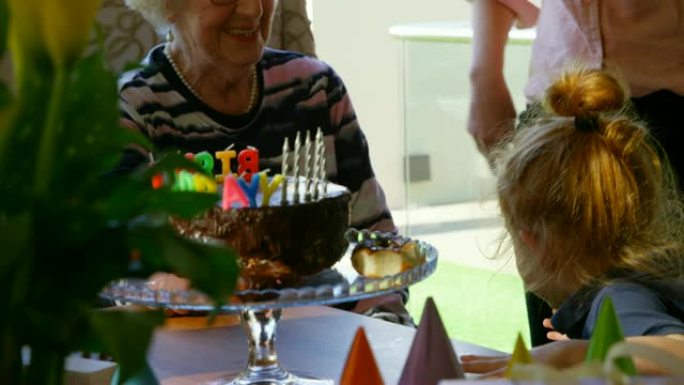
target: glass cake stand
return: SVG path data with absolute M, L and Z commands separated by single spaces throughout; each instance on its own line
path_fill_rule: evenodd
M 437 262 L 437 250 L 427 243 L 391 234 L 366 231 L 348 230 L 347 236 L 350 244 L 346 253 L 339 262 L 332 267 L 314 275 L 304 277 L 296 287 L 261 290 L 246 290 L 233 293 L 230 301 L 220 307 L 221 312 L 238 313 L 241 324 L 247 336 L 249 350 L 246 368 L 242 372 L 225 376 L 209 383 L 213 385 L 292 385 L 335 384 L 332 380 L 316 378 L 310 375 L 286 371 L 279 363 L 275 345 L 278 324 L 281 318 L 283 308 L 299 306 L 326 305 L 375 297 L 409 286 L 424 279 L 434 272 Z M 216 305 L 205 295 L 197 290 L 169 291 L 156 288 L 144 279 L 123 279 L 110 283 L 100 295 L 107 299 L 142 305 L 180 310 L 203 311 L 213 311 Z M 388 240 L 415 242 L 419 254 L 424 256 L 424 262 L 404 272 L 379 278 L 370 278 L 359 275 L 352 266 L 351 253 L 358 243 L 382 248 Z

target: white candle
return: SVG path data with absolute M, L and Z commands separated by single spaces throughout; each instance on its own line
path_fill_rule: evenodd
M 326 165 L 326 161 L 325 144 L 324 137 L 321 132 L 320 155 L 320 162 L 319 173 L 318 177 L 321 181 L 323 188 L 322 195 L 323 199 L 327 194 L 327 184 Z
M 313 187 L 313 199 L 317 201 L 319 197 L 320 173 L 320 161 L 322 154 L 321 148 L 322 146 L 322 133 L 320 127 L 318 127 L 315 137 L 314 146 L 313 171 L 313 176 L 314 180 Z
M 304 168 L 303 173 L 305 180 L 305 201 L 311 201 L 310 187 L 312 166 L 311 168 L 311 155 L 312 145 L 309 131 L 307 131 L 305 140 L 304 149 Z
M 287 204 L 287 185 L 288 163 L 289 139 L 286 137 L 283 144 L 282 154 L 281 173 L 283 177 L 281 199 L 281 205 L 284 206 Z
M 293 168 L 294 186 L 294 190 L 293 203 L 295 204 L 299 203 L 299 173 L 300 151 L 301 141 L 300 134 L 298 131 L 295 138 L 294 149 L 294 163 Z

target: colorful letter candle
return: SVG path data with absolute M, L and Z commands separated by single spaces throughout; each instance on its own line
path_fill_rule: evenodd
M 220 175 L 216 175 L 216 181 L 219 183 L 223 183 L 225 177 L 231 173 L 231 160 L 236 157 L 236 153 L 233 149 L 231 151 L 232 145 L 224 151 L 217 151 L 215 154 L 216 159 L 221 161 L 222 170 Z
M 180 170 L 176 172 L 176 179 L 174 184 L 171 191 L 195 191 L 195 185 L 193 175 L 192 173 L 185 170 Z
M 262 206 L 268 206 L 272 195 L 284 180 L 283 176 L 279 174 L 274 175 L 270 182 L 266 171 L 259 173 L 259 182 L 262 193 Z
M 249 201 L 243 190 L 242 190 L 233 174 L 227 174 L 224 179 L 222 203 L 222 207 L 224 211 L 230 210 L 232 208 L 236 206 L 239 207 L 249 207 Z
M 204 151 L 194 155 L 194 161 L 199 164 L 204 171 L 206 175 L 213 175 L 214 165 L 215 162 L 213 157 L 208 152 Z
M 256 200 L 256 196 L 258 192 L 259 188 L 259 184 L 260 174 L 256 173 L 251 176 L 251 181 L 247 181 L 246 178 L 239 178 L 238 181 L 239 185 L 245 193 L 249 201 L 249 207 L 257 207 Z
M 252 147 L 248 147 L 248 148 L 241 151 L 238 156 L 238 175 L 244 178 L 247 182 L 251 182 L 252 175 L 259 172 L 259 154 L 258 150 Z
M 293 155 L 294 156 L 293 160 L 294 160 L 293 170 L 294 184 L 294 192 L 293 203 L 298 205 L 299 201 L 299 179 L 300 173 L 299 169 L 300 157 L 300 151 L 301 141 L 300 134 L 301 133 L 297 132 L 295 139 Z
M 283 177 L 281 199 L 281 205 L 284 206 L 287 204 L 287 186 L 288 164 L 289 158 L 288 154 L 289 150 L 289 142 L 287 137 L 286 137 L 283 144 L 282 154 L 281 173 Z
M 158 189 L 164 186 L 165 182 L 165 177 L 163 174 L 159 173 L 153 176 L 151 181 L 153 189 Z
M 215 181 L 207 175 L 199 173 L 193 174 L 194 191 L 208 193 L 216 193 L 217 189 L 217 185 Z

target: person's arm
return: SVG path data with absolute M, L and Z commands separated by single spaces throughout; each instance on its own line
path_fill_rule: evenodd
M 472 61 L 470 70 L 471 92 L 471 101 L 467 127 L 469 132 L 475 140 L 480 151 L 487 157 L 493 147 L 512 129 L 516 115 L 512 99 L 504 77 L 504 54 L 509 32 L 515 19 L 515 12 L 497 0 L 473 0 L 473 44 Z
M 589 340 L 564 340 L 551 343 L 532 349 L 530 353 L 534 362 L 560 369 L 564 369 L 579 364 L 584 361 L 589 344 Z M 639 336 L 627 337 L 625 341 L 658 349 L 684 362 L 684 334 L 673 334 L 664 336 Z M 495 357 L 468 355 L 463 355 L 461 360 L 465 372 L 483 374 L 487 376 L 503 376 L 510 357 L 508 355 Z M 639 375 L 664 375 L 663 369 L 656 364 L 642 357 L 635 357 L 634 361 Z

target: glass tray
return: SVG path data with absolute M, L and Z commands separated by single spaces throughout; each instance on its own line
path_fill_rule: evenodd
M 340 261 L 332 267 L 314 275 L 303 277 L 297 286 L 274 289 L 235 291 L 229 301 L 220 308 L 226 313 L 248 309 L 252 310 L 330 304 L 358 300 L 377 296 L 409 286 L 424 279 L 435 271 L 438 253 L 434 247 L 424 242 L 386 233 L 352 230 L 346 235 L 350 243 L 346 252 Z M 156 288 L 144 279 L 122 279 L 110 283 L 101 293 L 102 297 L 112 300 L 164 308 L 200 311 L 214 310 L 214 304 L 206 295 L 196 290 L 171 291 Z M 423 263 L 401 273 L 378 278 L 370 278 L 359 275 L 352 266 L 351 255 L 354 248 L 359 242 L 370 243 L 377 248 L 389 239 L 401 242 L 411 241 L 416 243 L 419 254 L 426 258 Z
M 378 296 L 417 283 L 433 273 L 436 267 L 438 254 L 436 249 L 428 243 L 387 233 L 350 230 L 346 235 L 350 243 L 346 253 L 336 265 L 317 274 L 305 277 L 296 286 L 277 289 L 236 291 L 227 303 L 221 306 L 220 311 L 238 313 L 241 325 L 247 335 L 248 349 L 247 365 L 243 371 L 222 376 L 209 384 L 217 385 L 334 385 L 333 379 L 320 379 L 305 373 L 295 373 L 288 371 L 279 363 L 275 344 L 278 325 L 282 316 L 282 307 L 321 305 L 352 301 Z M 196 290 L 172 291 L 156 288 L 143 279 L 121 279 L 110 284 L 102 291 L 101 296 L 111 300 L 163 308 L 203 311 L 212 311 L 216 307 L 207 296 Z M 380 248 L 390 241 L 401 243 L 410 241 L 415 243 L 419 254 L 425 258 L 422 263 L 402 273 L 378 278 L 370 278 L 359 275 L 352 266 L 351 259 L 352 250 L 360 243 Z

